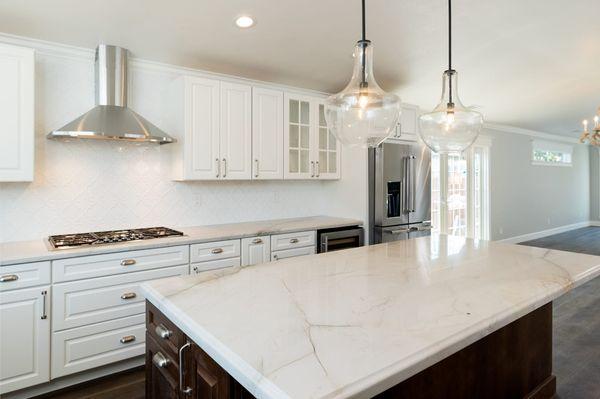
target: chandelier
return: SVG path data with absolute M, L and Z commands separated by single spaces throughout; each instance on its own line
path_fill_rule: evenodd
M 580 138 L 580 142 L 584 143 L 589 142 L 591 145 L 600 147 L 600 106 L 597 111 L 597 115 L 593 117 L 594 124 L 590 131 L 588 120 L 583 120 L 583 126 L 584 130 Z

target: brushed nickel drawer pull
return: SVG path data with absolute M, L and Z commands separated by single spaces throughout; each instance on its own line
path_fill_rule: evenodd
M 220 162 L 219 158 L 217 158 L 215 159 L 216 163 L 216 177 L 219 178 L 220 176 Z
M 221 248 L 214 248 L 216 249 L 212 249 L 211 252 L 213 254 L 219 254 L 223 252 L 223 249 Z
M 41 294 L 43 299 L 43 303 L 42 306 L 43 306 L 41 319 L 43 320 L 47 319 L 46 305 L 47 291 L 45 290 L 41 292 Z
M 121 295 L 121 299 L 126 300 L 136 298 L 137 294 L 133 292 L 129 292 Z
M 260 238 L 256 238 L 251 242 L 254 244 L 259 244 L 263 243 L 263 240 Z
M 17 276 L 19 275 L 12 274 L 8 274 L 10 275 L 6 275 L 0 276 L 0 282 L 10 282 L 17 281 L 19 277 Z
M 136 339 L 135 335 L 129 335 L 122 337 L 120 340 L 121 343 L 124 344 L 132 342 L 136 340 Z
M 288 241 L 292 244 L 298 243 L 299 242 L 298 238 L 292 238 Z
M 128 266 L 136 264 L 136 260 L 134 259 L 125 259 L 120 262 L 121 266 Z
M 159 337 L 163 339 L 167 339 L 171 337 L 173 333 L 172 331 L 166 328 L 163 324 L 159 324 L 159 325 L 155 327 L 155 332 Z
M 171 364 L 171 363 L 170 359 L 166 358 L 161 352 L 157 352 L 152 358 L 152 362 L 159 368 L 164 368 Z

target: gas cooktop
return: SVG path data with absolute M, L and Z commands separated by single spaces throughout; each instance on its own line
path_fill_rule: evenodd
M 144 240 L 174 236 L 183 236 L 182 232 L 164 227 L 153 227 L 149 228 L 132 229 L 108 231 L 49 236 L 48 240 L 53 249 L 60 249 L 73 248 L 85 246 L 92 246 L 132 241 Z

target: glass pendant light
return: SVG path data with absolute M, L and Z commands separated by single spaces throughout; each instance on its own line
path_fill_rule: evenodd
M 339 93 L 331 96 L 326 100 L 325 109 L 325 117 L 330 131 L 344 144 L 350 146 L 377 146 L 392 134 L 400 115 L 400 98 L 393 94 L 387 93 L 380 88 L 373 76 L 373 50 L 371 42 L 366 39 L 365 0 L 362 0 L 362 39 L 357 42 L 354 52 L 355 63 L 352 78 L 346 87 Z
M 452 67 L 451 46 L 452 42 L 451 31 L 451 0 L 448 0 L 449 60 L 448 70 L 443 72 L 443 87 L 440 103 L 429 113 L 421 115 L 419 119 L 419 132 L 420 136 L 427 146 L 437 153 L 460 153 L 472 145 L 480 133 L 483 125 L 483 118 L 482 114 L 463 105 L 458 98 L 457 79 L 457 73 Z

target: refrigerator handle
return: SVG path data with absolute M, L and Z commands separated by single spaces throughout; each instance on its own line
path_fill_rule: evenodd
M 403 213 L 407 213 L 410 212 L 409 195 L 409 190 L 410 186 L 409 179 L 409 175 L 408 171 L 409 167 L 408 157 L 403 157 L 402 162 L 403 160 L 403 166 L 404 174 L 401 187 L 402 206 L 401 208 Z
M 409 157 L 410 171 L 410 199 L 411 199 L 409 212 L 416 212 L 416 173 L 415 162 L 416 158 L 413 154 Z

